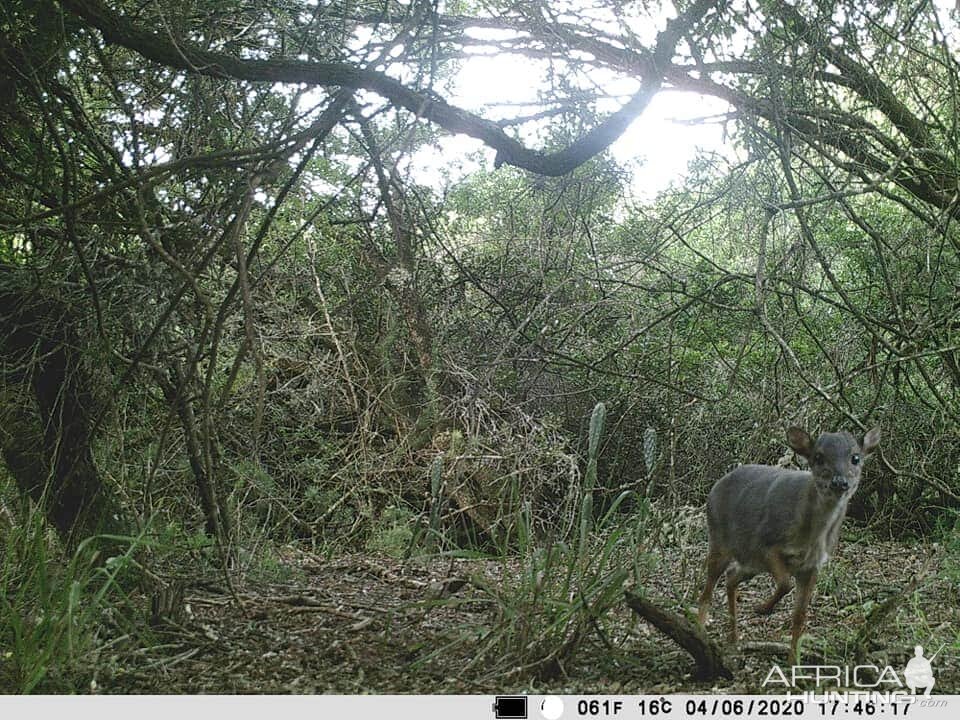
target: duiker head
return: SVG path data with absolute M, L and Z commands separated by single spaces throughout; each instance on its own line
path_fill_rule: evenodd
M 848 432 L 824 433 L 814 441 L 806 431 L 792 426 L 787 433 L 788 443 L 793 450 L 807 459 L 816 487 L 822 496 L 832 496 L 838 499 L 845 495 L 849 497 L 854 493 L 859 483 L 863 462 L 879 446 L 880 436 L 880 428 L 876 427 L 870 430 L 859 444 L 855 437 Z

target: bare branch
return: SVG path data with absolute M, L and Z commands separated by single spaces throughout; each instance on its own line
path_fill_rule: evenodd
M 185 40 L 174 42 L 156 33 L 138 27 L 97 0 L 60 0 L 63 6 L 100 31 L 107 42 L 123 46 L 154 62 L 191 73 L 221 78 L 259 82 L 303 83 L 308 85 L 369 90 L 383 96 L 394 104 L 436 124 L 448 132 L 465 134 L 478 139 L 497 152 L 496 165 L 509 164 L 547 176 L 565 175 L 610 146 L 643 111 L 661 88 L 660 67 L 667 65 L 681 36 L 701 19 L 716 4 L 708 0 L 700 0 L 668 24 L 658 38 L 655 50 L 647 65 L 640 89 L 626 104 L 571 145 L 555 153 L 546 153 L 528 148 L 505 132 L 498 124 L 448 103 L 433 93 L 413 89 L 386 74 L 345 63 L 313 62 L 285 59 L 240 59 L 227 54 L 207 51 Z

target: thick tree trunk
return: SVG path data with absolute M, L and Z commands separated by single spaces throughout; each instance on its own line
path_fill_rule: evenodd
M 103 485 L 96 468 L 92 451 L 92 420 L 95 406 L 90 381 L 85 374 L 70 321 L 69 309 L 56 301 L 39 297 L 35 290 L 23 292 L 2 282 L 16 271 L 0 268 L 0 363 L 4 371 L 0 378 L 5 391 L 0 397 L 0 415 L 4 420 L 0 441 L 3 460 L 22 493 L 34 500 L 70 547 L 75 547 L 82 539 L 104 532 L 119 532 L 122 526 L 117 504 Z

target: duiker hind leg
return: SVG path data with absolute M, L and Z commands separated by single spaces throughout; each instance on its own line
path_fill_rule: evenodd
M 730 556 L 717 548 L 711 543 L 705 564 L 706 570 L 705 586 L 699 600 L 699 609 L 698 618 L 701 626 L 705 626 L 708 616 L 713 593 L 717 582 L 720 576 L 732 560 Z
M 766 555 L 767 567 L 773 575 L 776 582 L 776 589 L 770 598 L 756 607 L 756 613 L 763 615 L 770 614 L 783 597 L 792 589 L 789 572 L 778 548 L 772 548 Z
M 730 618 L 730 630 L 729 637 L 731 642 L 738 642 L 737 613 L 738 585 L 743 581 L 752 577 L 756 573 L 744 569 L 738 565 L 734 565 L 727 570 L 726 577 L 726 586 L 728 606 L 728 611 Z

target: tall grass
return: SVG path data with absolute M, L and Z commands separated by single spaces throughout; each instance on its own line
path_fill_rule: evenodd
M 496 583 L 480 576 L 472 578 L 473 584 L 485 593 L 494 610 L 494 620 L 480 630 L 481 638 L 473 664 L 484 664 L 492 673 L 549 678 L 563 675 L 589 632 L 602 633 L 610 609 L 622 601 L 622 588 L 631 566 L 617 550 L 632 546 L 632 533 L 629 525 L 621 524 L 618 510 L 630 493 L 624 492 L 597 518 L 594 506 L 594 490 L 597 485 L 597 462 L 605 417 L 605 407 L 601 402 L 593 411 L 589 428 L 587 467 L 571 537 L 536 538 L 529 506 L 525 506 L 515 527 L 514 553 L 504 552 L 501 557 L 501 579 Z
M 50 536 L 48 528 L 40 512 L 26 512 L 23 521 L 11 526 L 0 526 L 0 685 L 0 693 L 56 693 L 88 690 L 94 677 L 91 660 L 96 650 L 106 608 L 127 602 L 127 595 L 118 582 L 119 575 L 131 564 L 138 542 L 130 537 L 91 538 L 83 542 L 69 559 L 63 557 L 58 541 Z M 114 548 L 125 547 L 125 551 L 104 561 L 93 552 L 94 541 L 109 540 Z

